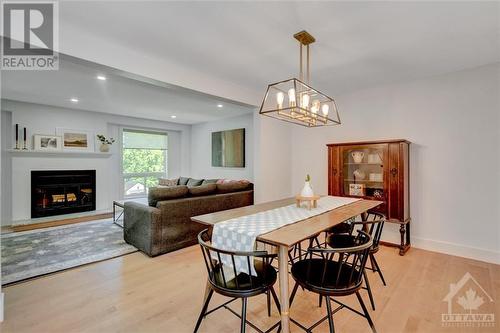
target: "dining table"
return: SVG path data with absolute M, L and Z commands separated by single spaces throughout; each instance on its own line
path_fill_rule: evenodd
M 286 333 L 290 333 L 289 287 L 288 253 L 293 246 L 318 235 L 334 226 L 359 215 L 364 215 L 368 211 L 384 203 L 382 201 L 363 199 L 358 200 L 325 212 L 321 214 L 292 223 L 258 236 L 256 240 L 271 245 L 276 246 L 278 250 L 278 274 L 280 302 L 281 328 L 282 332 Z M 192 217 L 191 220 L 208 226 L 212 226 L 218 223 L 241 217 L 295 204 L 296 197 L 289 198 L 268 202 L 222 211 Z

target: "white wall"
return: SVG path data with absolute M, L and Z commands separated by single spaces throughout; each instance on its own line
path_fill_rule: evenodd
M 319 193 L 327 193 L 327 143 L 398 138 L 404 138 L 412 142 L 410 152 L 412 240 L 414 246 L 494 262 L 500 262 L 500 185 L 500 160 L 499 156 L 500 134 L 500 82 L 500 63 L 412 82 L 394 84 L 365 90 L 336 98 L 342 120 L 342 126 L 310 129 L 293 126 L 291 138 L 292 151 L 291 172 L 292 193 L 297 193 L 303 184 L 304 175 L 310 173 L 314 190 Z M 397 241 L 398 234 L 393 225 L 388 225 L 383 237 Z M 274 172 L 274 159 L 264 156 L 265 169 L 270 173 Z M 281 155 L 284 159 L 288 153 L 286 148 Z
M 255 202 L 258 203 L 286 198 L 292 196 L 292 158 L 291 129 L 293 125 L 288 123 L 259 115 L 257 111 L 254 115 L 255 145 L 255 164 L 254 168 L 255 188 Z
M 118 138 L 119 134 L 119 128 L 123 126 L 166 131 L 169 135 L 169 176 L 177 177 L 190 171 L 190 126 L 158 121 L 152 121 L 136 118 L 115 116 L 101 113 L 57 108 L 47 106 L 2 100 L 2 111 L 11 111 L 12 122 L 10 126 L 19 123 L 21 127 L 27 126 L 30 147 L 33 134 L 55 134 L 56 127 L 89 130 Z M 113 199 L 121 199 L 123 194 L 120 176 L 120 160 L 119 147 L 116 143 L 112 148 L 112 156 L 108 158 L 56 157 L 27 157 L 9 156 L 12 164 L 12 190 L 2 189 L 4 193 L 12 193 L 12 219 L 2 219 L 3 225 L 8 225 L 12 221 L 30 219 L 30 170 L 69 169 L 96 169 L 96 210 L 110 210 Z
M 191 172 L 188 176 L 195 178 L 206 179 L 214 178 L 243 179 L 254 180 L 254 140 L 253 117 L 251 113 L 246 115 L 222 119 L 217 121 L 209 122 L 193 125 L 191 129 Z M 211 162 L 211 138 L 212 132 L 235 129 L 245 128 L 245 168 L 232 168 L 212 167 Z

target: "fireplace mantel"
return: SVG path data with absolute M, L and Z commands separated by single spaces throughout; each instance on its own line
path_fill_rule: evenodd
M 18 157 L 74 157 L 97 158 L 107 158 L 113 155 L 111 153 L 93 152 L 81 152 L 75 151 L 77 152 L 69 151 L 71 152 L 65 151 L 44 151 L 26 150 L 22 150 L 10 149 L 6 151 L 13 156 Z

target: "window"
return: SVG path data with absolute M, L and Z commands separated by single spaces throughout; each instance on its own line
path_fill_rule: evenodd
M 142 131 L 138 130 L 123 129 L 123 146 L 122 155 L 123 175 L 124 193 L 125 197 L 138 196 L 146 196 L 148 187 L 157 186 L 159 177 L 167 177 L 167 157 L 168 137 L 166 133 Z

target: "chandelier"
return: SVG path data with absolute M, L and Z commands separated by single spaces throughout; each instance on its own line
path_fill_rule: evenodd
M 285 121 L 308 127 L 315 127 L 333 125 L 337 125 L 341 123 L 337 108 L 334 99 L 324 94 L 310 86 L 310 58 L 309 45 L 315 42 L 315 38 L 306 31 L 302 31 L 295 34 L 294 38 L 298 40 L 300 44 L 300 66 L 299 79 L 293 78 L 268 85 L 268 87 L 259 112 L 261 114 Z M 303 49 L 305 46 L 306 52 L 305 71 L 306 75 L 304 79 L 304 72 Z

